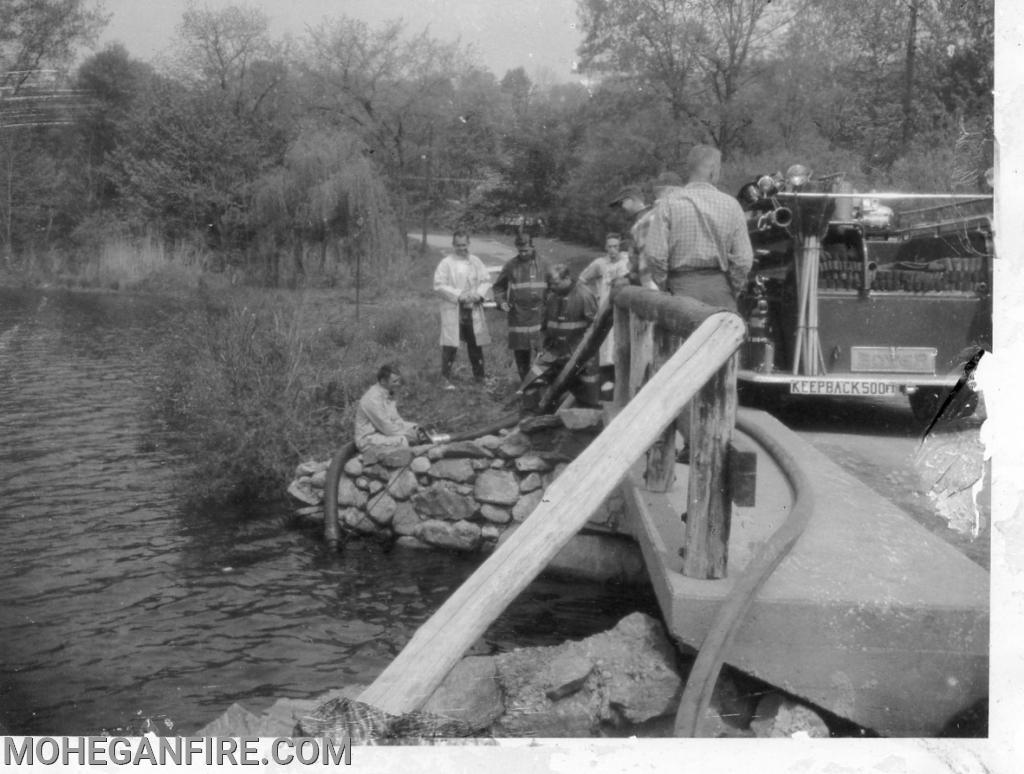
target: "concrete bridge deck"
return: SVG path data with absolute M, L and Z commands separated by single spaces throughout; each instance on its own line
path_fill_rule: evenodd
M 779 440 L 809 476 L 816 508 L 801 538 L 759 592 L 724 660 L 730 665 L 887 736 L 934 736 L 953 715 L 988 695 L 989 573 L 919 525 L 906 513 L 837 466 L 767 413 L 740 409 L 742 416 Z M 668 628 L 683 645 L 699 648 L 715 613 L 755 551 L 788 516 L 794 494 L 784 474 L 763 449 L 750 442 L 758 451 L 756 505 L 752 508 L 734 506 L 729 543 L 729 579 L 695 580 L 682 576 L 679 549 L 683 544 L 687 478 L 685 466 L 678 466 L 675 487 L 664 495 L 646 492 L 635 469 L 622 486 L 633 532 L 640 545 Z

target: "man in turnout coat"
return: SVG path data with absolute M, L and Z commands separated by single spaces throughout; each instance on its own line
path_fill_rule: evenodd
M 551 267 L 547 273 L 549 293 L 545 303 L 543 327 L 543 348 L 527 375 L 528 380 L 520 388 L 520 392 L 538 379 L 548 384 L 557 377 L 562 368 L 569 360 L 597 313 L 599 300 L 583 282 L 574 281 L 568 266 L 560 263 Z M 592 356 L 580 365 L 574 380 L 568 386 L 582 404 L 594 406 L 599 405 L 599 374 L 596 356 Z
M 451 382 L 453 364 L 461 341 L 465 342 L 474 378 L 478 383 L 485 379 L 483 349 L 490 341 L 482 304 L 485 296 L 491 285 L 489 272 L 479 258 L 469 253 L 469 236 L 463 231 L 456 231 L 453 235 L 454 253 L 443 257 L 434 274 L 434 290 L 440 298 L 441 331 L 440 342 L 442 351 L 441 372 L 446 382 L 445 389 L 456 389 Z
M 544 305 L 547 293 L 546 264 L 537 258 L 536 253 L 525 237 L 518 235 L 515 241 L 517 255 L 505 264 L 493 285 L 494 295 L 498 308 L 508 312 L 508 345 L 513 354 L 520 381 L 527 376 L 533 356 L 540 350 Z

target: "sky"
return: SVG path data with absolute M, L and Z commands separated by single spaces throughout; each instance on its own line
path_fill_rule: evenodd
M 521 65 L 531 78 L 558 81 L 574 80 L 572 69 L 575 50 L 582 38 L 577 28 L 576 0 L 297 0 L 197 0 L 196 6 L 215 9 L 234 4 L 247 5 L 263 10 L 270 19 L 272 33 L 276 36 L 288 33 L 300 37 L 307 25 L 314 25 L 326 17 L 346 16 L 362 20 L 373 26 L 398 18 L 404 19 L 411 34 L 429 28 L 431 36 L 441 40 L 459 39 L 474 50 L 476 61 L 488 68 L 499 78 L 508 70 Z M 172 42 L 178 24 L 187 5 L 187 0 L 105 0 L 103 4 L 110 21 L 98 40 L 100 47 L 115 40 L 123 43 L 132 55 L 143 60 L 153 60 Z

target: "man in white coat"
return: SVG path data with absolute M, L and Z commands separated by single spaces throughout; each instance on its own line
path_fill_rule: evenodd
M 451 381 L 452 367 L 461 342 L 465 341 L 474 379 L 481 383 L 485 378 L 483 348 L 490 340 L 482 304 L 491 283 L 489 273 L 480 259 L 469 253 L 469 235 L 461 230 L 453 234 L 454 253 L 443 257 L 434 274 L 434 289 L 440 298 L 441 331 L 440 342 L 442 351 L 441 372 L 446 382 L 445 389 L 456 389 Z

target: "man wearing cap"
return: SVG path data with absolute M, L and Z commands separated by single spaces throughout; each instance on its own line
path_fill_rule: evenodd
M 647 217 L 651 209 L 646 204 L 641 188 L 636 185 L 627 185 L 620 190 L 614 199 L 609 202 L 610 207 L 621 207 L 633 220 L 629 234 L 629 239 L 631 246 L 628 257 L 629 263 L 629 269 L 628 278 L 632 284 L 641 284 L 639 267 L 638 263 L 648 224 Z
M 519 234 L 515 241 L 517 255 L 505 263 L 493 286 L 494 298 L 499 309 L 508 312 L 508 345 L 513 354 L 520 381 L 524 379 L 529 370 L 534 355 L 540 348 L 544 306 L 547 291 L 546 274 L 547 266 L 537 259 L 536 252 L 525 236 Z
M 646 263 L 656 287 L 675 295 L 686 295 L 710 305 L 736 311 L 736 299 L 745 287 L 753 258 L 745 217 L 737 200 L 715 188 L 721 172 L 721 153 L 709 145 L 695 145 L 687 156 L 687 184 L 680 189 L 669 189 L 656 203 L 650 213 L 651 220 L 642 249 L 641 261 Z

